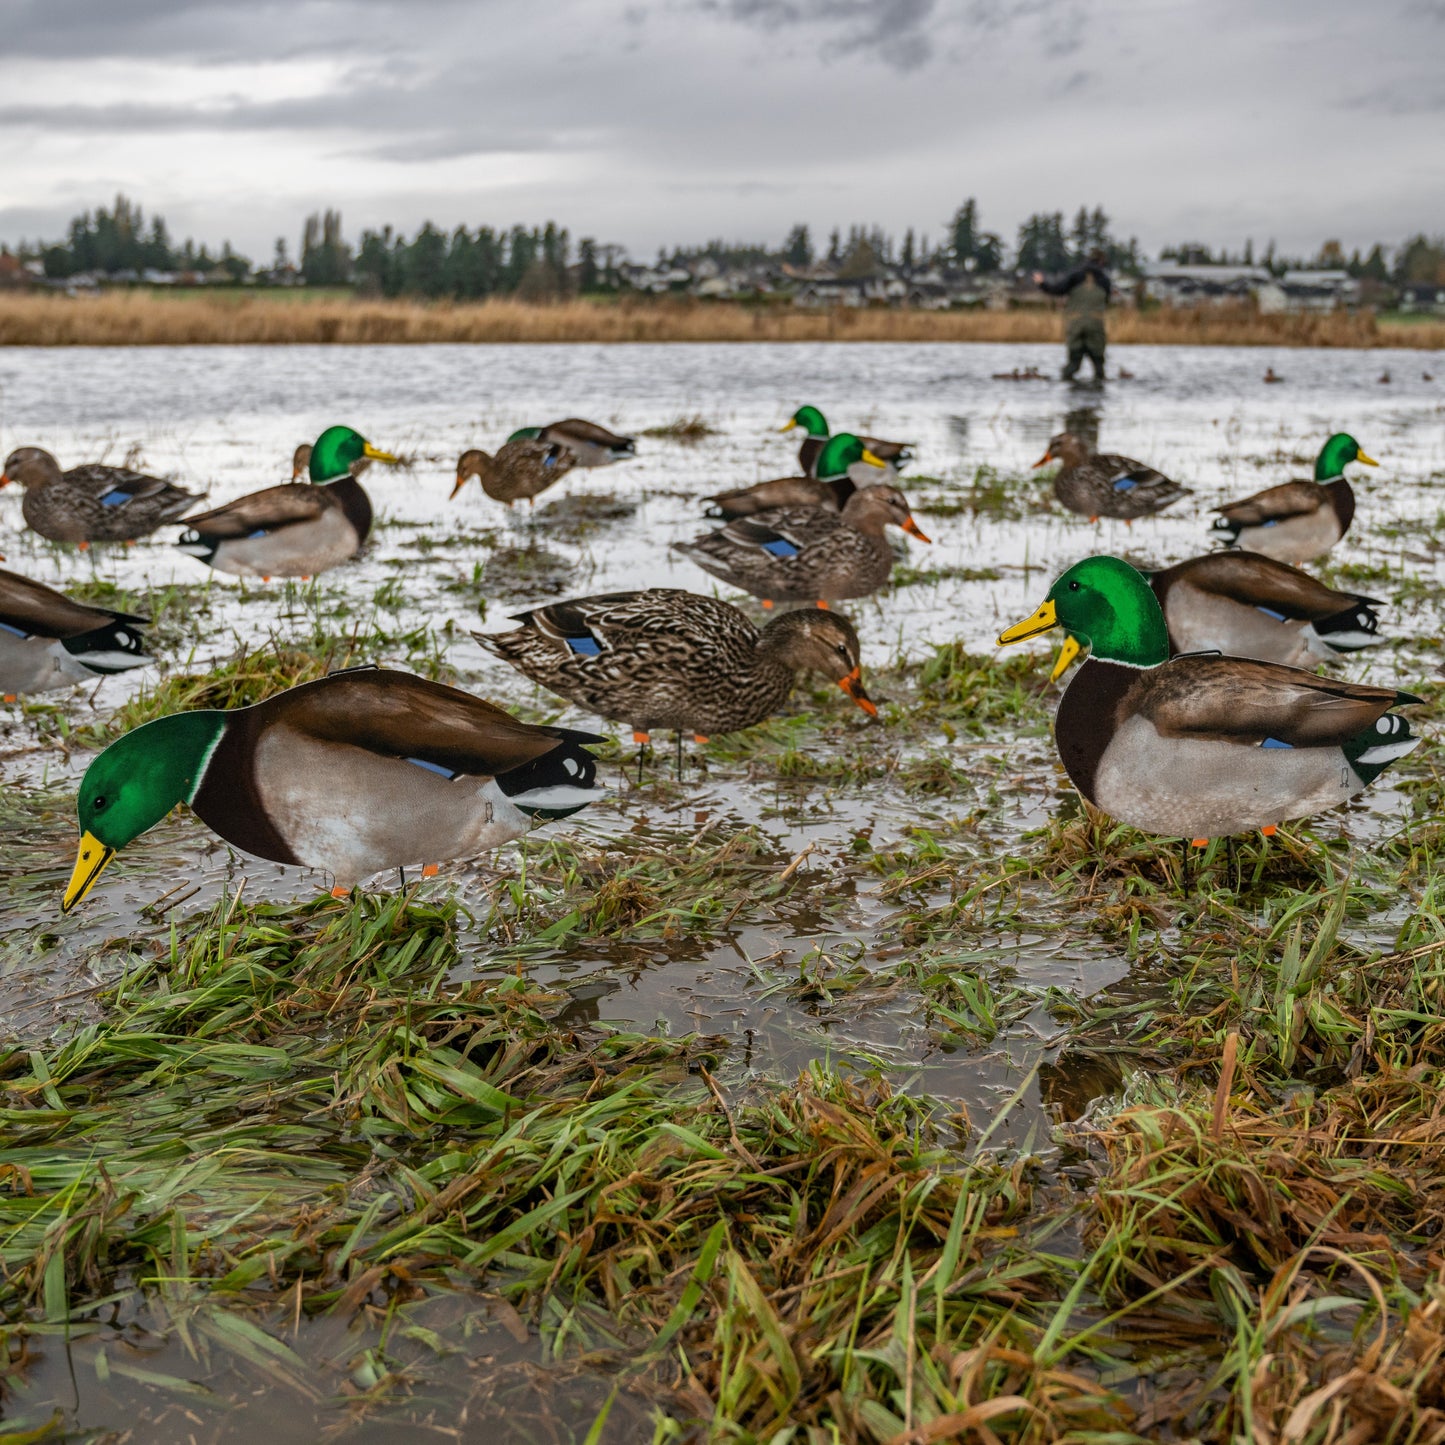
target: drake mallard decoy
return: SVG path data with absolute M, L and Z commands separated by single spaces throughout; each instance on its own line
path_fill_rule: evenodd
M 1379 643 L 1377 600 L 1331 588 L 1299 569 L 1256 553 L 1233 550 L 1213 552 L 1145 575 L 1163 610 L 1173 653 L 1209 651 L 1310 669 L 1325 660 Z M 1067 637 L 1052 676 L 1057 681 L 1080 651 L 1075 638 Z
M 1056 498 L 1067 509 L 1094 521 L 1103 516 L 1127 521 L 1155 514 L 1191 492 L 1151 467 L 1117 454 L 1092 453 L 1085 439 L 1067 431 L 1053 436 L 1043 457 L 1033 465 L 1036 470 L 1054 460 L 1063 463 L 1052 484 Z
M 1341 539 L 1350 526 L 1355 510 L 1355 496 L 1343 470 L 1351 462 L 1377 466 L 1349 434 L 1335 433 L 1326 440 L 1316 460 L 1314 481 L 1292 480 L 1212 510 L 1222 514 L 1213 522 L 1211 535 L 1229 545 L 1291 563 L 1303 563 L 1324 555 Z
M 866 713 L 877 714 L 861 683 L 860 644 L 852 623 L 839 613 L 804 609 L 782 614 L 760 631 L 739 609 L 718 600 L 675 589 L 652 589 L 579 598 L 512 615 L 523 626 L 503 633 L 472 633 L 479 644 L 537 683 L 608 720 L 630 724 L 639 745 L 657 728 L 692 734 L 699 741 L 755 725 L 777 711 L 786 700 L 798 672 L 811 668 L 833 679 Z
M 311 442 L 298 445 L 293 454 L 292 482 L 296 482 L 305 477 L 309 477 L 310 460 L 313 448 Z M 349 470 L 352 477 L 360 477 L 371 465 L 371 458 L 364 455 L 351 464 Z
M 556 483 L 578 464 L 574 453 L 560 443 L 523 438 L 509 440 L 500 447 L 494 456 L 475 448 L 465 451 L 458 459 L 456 481 L 450 497 L 455 498 L 469 477 L 477 476 L 486 495 L 510 507 L 513 502 L 524 499 L 531 504 L 535 497 Z
M 599 797 L 595 759 L 583 745 L 601 740 L 593 734 L 523 723 L 489 702 L 405 672 L 363 667 L 299 685 L 247 708 L 182 712 L 158 719 L 120 737 L 91 763 L 81 784 L 77 807 L 82 838 L 61 911 L 68 912 L 85 897 L 112 856 L 184 802 L 223 840 L 257 858 L 329 871 L 341 892 L 380 871 L 422 862 L 425 877 L 442 861 L 467 858 L 521 835 L 535 818 L 564 818 Z
M 1060 627 L 1092 649 L 1061 699 L 1055 726 L 1056 745 L 1072 783 L 1089 802 L 1132 827 L 1198 842 L 1259 827 L 1270 834 L 1280 822 L 1313 814 L 1351 798 L 1418 743 L 1406 720 L 1388 709 L 1421 700 L 1394 689 L 1349 684 L 1278 664 L 1212 654 L 1191 654 L 1171 659 L 1164 614 L 1145 577 L 1120 559 L 1096 555 L 1070 568 L 1056 581 L 1038 612 L 1000 634 L 1002 646 Z
M 540 427 L 530 427 L 517 430 L 508 438 L 508 442 L 532 440 L 563 445 L 572 455 L 576 465 L 586 468 L 605 466 L 635 457 L 637 444 L 634 438 L 617 434 L 597 424 L 578 418 L 569 418 Z
M 39 447 L 21 447 L 7 456 L 0 486 L 16 481 L 25 489 L 21 512 L 29 528 L 51 540 L 77 543 L 84 550 L 93 541 L 133 541 L 178 518 L 203 497 L 168 482 L 123 467 L 86 463 L 63 472 L 53 455 Z
M 856 490 L 838 515 L 821 508 L 782 508 L 738 519 L 691 542 L 673 545 L 711 574 L 763 600 L 766 607 L 776 600 L 823 601 L 867 596 L 887 583 L 895 559 L 884 530 L 892 523 L 925 543 L 930 541 L 913 520 L 906 498 L 893 486 L 881 485 Z
M 149 664 L 153 660 L 145 653 L 145 640 L 138 628 L 149 619 L 78 602 L 40 583 L 6 570 L 0 570 L 0 694 L 10 703 L 17 695 L 40 692 Z
M 709 514 L 731 519 L 781 507 L 821 507 L 839 513 L 858 486 L 849 473 L 856 464 L 886 471 L 887 464 L 866 447 L 862 439 L 846 432 L 828 439 L 818 460 L 817 475 L 774 479 L 709 497 Z
M 823 476 L 819 464 L 830 436 L 828 425 L 823 414 L 817 407 L 805 405 L 798 408 L 781 430 L 785 432 L 803 426 L 807 434 L 800 445 L 799 458 L 801 470 L 807 476 Z M 894 473 L 913 457 L 913 444 L 862 436 L 861 442 L 883 465 Z M 841 437 L 852 433 L 840 433 Z
M 178 544 L 181 550 L 219 571 L 234 575 L 261 577 L 311 577 L 354 557 L 368 537 L 374 516 L 370 499 L 351 471 L 354 463 L 366 459 L 396 464 L 398 458 L 376 448 L 350 427 L 332 426 L 319 436 L 308 460 L 311 482 L 284 484 L 248 494 L 211 511 L 187 519 L 190 525 Z

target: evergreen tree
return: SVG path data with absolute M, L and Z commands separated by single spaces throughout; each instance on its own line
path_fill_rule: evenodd
M 583 294 L 596 293 L 599 289 L 599 269 L 597 259 L 597 244 L 594 238 L 584 236 L 579 243 L 578 280 L 578 291 Z
M 1026 271 L 1058 272 L 1068 268 L 1070 261 L 1070 253 L 1064 235 L 1062 213 L 1035 213 L 1020 227 L 1018 245 L 1018 266 Z
M 793 227 L 784 243 L 783 258 L 788 264 L 799 267 L 807 267 L 813 263 L 814 253 L 807 224 L 798 224 Z
M 950 246 L 954 263 L 963 268 L 971 261 L 976 261 L 979 241 L 977 218 L 977 204 L 975 198 L 968 198 L 955 212 L 949 227 Z

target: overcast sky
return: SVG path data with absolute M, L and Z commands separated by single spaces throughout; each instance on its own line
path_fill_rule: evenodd
M 351 240 L 366 226 L 557 221 L 647 257 L 660 245 L 719 237 L 778 241 L 800 219 L 818 236 L 856 220 L 938 236 L 959 199 L 977 195 L 983 224 L 1011 241 L 1029 211 L 1103 204 L 1121 235 L 1136 234 L 1151 253 L 1170 240 L 1257 241 L 1311 254 L 1327 236 L 1351 246 L 1444 230 L 1445 0 L 628 0 L 1 0 L 0 238 L 59 237 L 71 215 L 124 190 L 173 229 L 266 260 L 279 233 L 295 248 L 306 211 L 339 207 Z

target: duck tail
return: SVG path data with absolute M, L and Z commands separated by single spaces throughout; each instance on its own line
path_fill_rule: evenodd
M 213 561 L 219 546 L 219 539 L 207 537 L 192 529 L 185 532 L 176 544 L 179 550 L 208 564 Z
M 152 663 L 154 659 L 145 652 L 145 639 L 139 630 L 125 621 L 117 620 L 109 624 L 63 640 L 62 647 L 86 668 L 99 675 L 115 674 Z
M 1227 547 L 1236 545 L 1242 529 L 1241 525 L 1232 521 L 1226 517 L 1221 516 L 1215 518 L 1211 524 L 1210 533 L 1211 538 L 1222 543 Z
M 1337 653 L 1350 652 L 1374 645 L 1381 641 L 1378 632 L 1378 617 L 1373 608 L 1365 599 L 1360 600 L 1335 615 L 1314 621 L 1313 630 L 1327 648 Z
M 1422 740 L 1412 732 L 1408 720 L 1394 713 L 1385 713 L 1371 726 L 1347 741 L 1342 749 L 1352 768 L 1365 784 L 1369 784 L 1392 763 L 1412 752 Z M 1419 702 L 1411 694 L 1399 694 L 1398 702 Z
M 497 786 L 521 812 L 541 820 L 554 820 L 566 817 L 604 796 L 607 790 L 598 784 L 596 757 L 575 739 L 597 740 L 594 735 L 558 729 L 563 735 L 558 746 L 539 758 L 496 777 Z

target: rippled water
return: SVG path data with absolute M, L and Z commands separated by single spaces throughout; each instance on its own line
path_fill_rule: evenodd
M 1337 557 L 1439 575 L 1433 537 L 1445 468 L 1445 364 L 1428 353 L 1114 347 L 1110 362 L 1134 374 L 1105 388 L 994 380 L 994 372 L 1058 364 L 1056 348 L 1006 345 L 207 347 L 0 351 L 0 448 L 42 444 L 67 464 L 139 450 L 146 466 L 225 500 L 288 477 L 291 449 L 333 422 L 351 423 L 378 445 L 416 458 L 410 470 L 367 474 L 380 523 L 366 556 L 323 579 L 355 600 L 357 626 L 382 604 L 389 629 L 455 624 L 437 639 L 463 684 L 502 702 L 539 704 L 541 695 L 470 640 L 480 609 L 448 585 L 479 576 L 487 627 L 537 599 L 647 584 L 721 590 L 669 546 L 700 531 L 702 494 L 794 471 L 795 441 L 777 430 L 798 403 L 819 404 L 834 425 L 917 443 L 909 490 L 936 545 L 908 544 L 908 565 L 942 574 L 850 607 L 865 640 L 865 667 L 961 637 L 976 650 L 1035 604 L 1056 571 L 1088 551 L 1115 550 L 1160 565 L 1204 549 L 1209 505 L 1300 474 L 1328 431 L 1346 428 L 1384 465 L 1357 478 L 1361 518 Z M 819 1053 L 883 1066 L 985 1112 L 1026 1086 L 996 1142 L 1038 1140 L 1039 1084 L 1029 1071 L 1052 1060 L 1059 1032 L 1040 1008 L 983 1051 L 941 1049 L 910 997 L 827 1006 L 779 988 L 806 954 L 879 939 L 896 907 L 866 877 L 852 877 L 823 908 L 740 925 L 720 943 L 625 941 L 580 955 L 538 953 L 537 977 L 569 987 L 576 1016 L 735 1036 L 744 1065 L 785 1076 Z M 136 911 L 183 878 L 199 881 L 196 908 L 244 874 L 251 895 L 303 897 L 321 880 L 233 857 L 192 820 L 177 815 L 116 863 L 81 917 L 63 922 L 49 913 L 69 863 L 72 832 L 63 794 L 12 867 L 17 905 L 0 925 L 0 1030 L 39 1035 L 73 1015 L 104 971 L 91 952 L 97 939 L 141 924 Z M 680 789 L 628 789 L 563 826 L 600 843 L 619 833 L 655 833 L 661 846 L 682 847 L 703 823 L 758 827 L 784 862 L 812 842 L 811 867 L 842 869 L 850 837 L 868 827 L 878 849 L 916 822 L 946 828 L 969 803 L 911 799 L 881 783 L 844 794 L 779 796 L 768 782 L 712 770 Z M 1066 422 L 1194 487 L 1197 495 L 1160 520 L 1092 527 L 1056 508 L 1010 517 L 949 515 L 948 500 L 983 467 L 1022 473 Z M 642 439 L 637 461 L 602 471 L 574 471 L 527 523 L 471 490 L 449 502 L 455 456 L 468 445 L 496 446 L 513 428 L 575 413 L 635 434 L 695 413 L 717 430 L 697 444 Z M 81 554 L 9 535 L 10 565 L 54 584 L 101 574 L 131 588 L 206 581 L 208 569 L 172 549 L 169 534 L 131 549 Z M 1026 984 L 1087 994 L 1123 976 L 1128 965 L 1098 941 L 1046 931 L 972 939 Z M 310 632 L 305 606 L 278 589 L 216 577 L 207 634 L 189 665 L 230 655 L 238 645 Z M 6 780 L 61 783 L 87 759 L 37 742 L 32 725 L 12 714 L 0 737 Z M 1046 747 L 1019 754 L 1043 781 L 1007 814 L 1015 828 L 1037 823 L 1050 805 Z M 83 719 L 147 683 L 136 673 L 64 699 L 69 714 Z M 1385 648 L 1350 669 L 1355 677 L 1383 680 L 1397 664 Z M 1385 788 L 1350 826 L 1364 832 L 1393 806 Z M 19 496 L 0 493 L 0 525 L 19 529 Z M 1261 383 L 1267 364 L 1287 378 L 1281 387 Z M 517 867 L 515 848 L 494 863 Z

